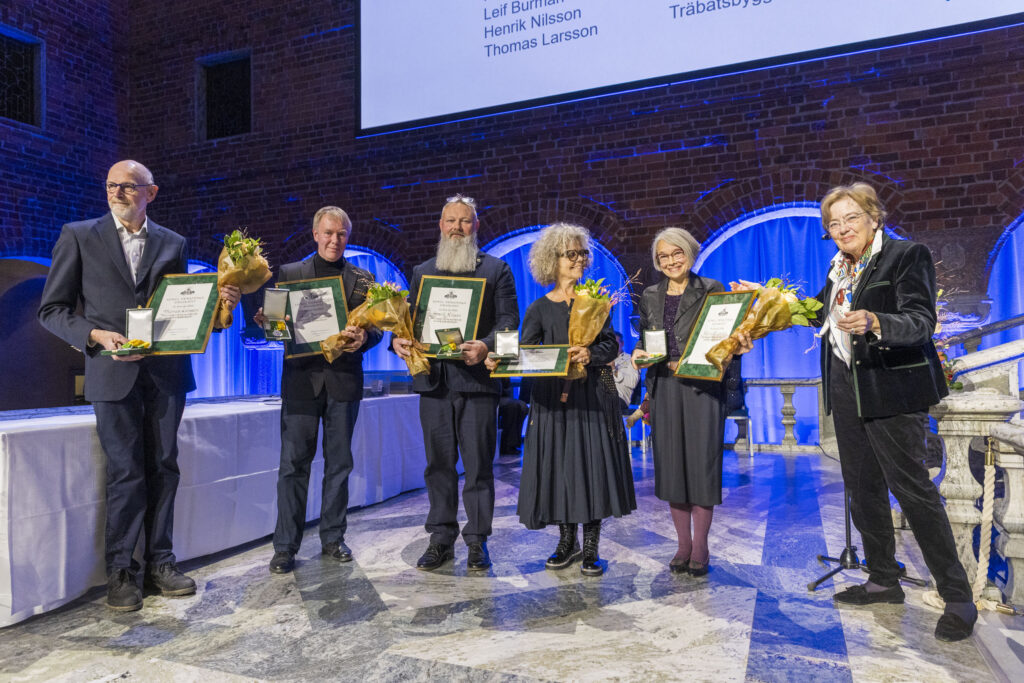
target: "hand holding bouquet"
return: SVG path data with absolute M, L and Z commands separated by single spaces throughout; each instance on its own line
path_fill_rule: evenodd
M 800 297 L 798 288 L 794 285 L 785 283 L 779 278 L 772 278 L 762 285 L 745 281 L 731 283 L 732 291 L 757 290 L 758 294 L 754 305 L 744 320 L 732 334 L 712 347 L 706 355 L 706 359 L 720 371 L 724 369 L 727 360 L 739 349 L 740 343 L 739 335 L 744 332 L 752 340 L 763 338 L 771 332 L 787 329 L 793 325 L 810 326 L 810 320 L 817 319 L 817 311 L 822 308 L 822 304 L 812 297 Z
M 217 263 L 218 288 L 228 285 L 238 287 L 242 294 L 249 294 L 257 291 L 273 276 L 268 263 L 262 252 L 262 244 L 259 238 L 249 238 L 243 230 L 237 229 L 224 237 L 224 245 Z M 229 328 L 233 321 L 231 310 L 226 306 L 222 299 L 218 299 L 214 314 L 215 326 L 219 328 Z
M 429 362 L 423 354 L 423 346 L 413 338 L 411 317 L 407 300 L 408 290 L 402 290 L 395 282 L 371 283 L 367 289 L 366 299 L 348 314 L 348 324 L 365 329 L 373 327 L 392 332 L 394 336 L 412 341 L 411 356 L 406 362 L 411 375 L 415 375 L 429 372 Z M 321 349 L 328 362 L 334 362 L 343 352 L 343 347 L 348 343 L 349 337 L 344 330 L 321 342 Z
M 621 299 L 620 293 L 612 294 L 606 286 L 602 286 L 603 279 L 595 281 L 588 278 L 584 283 L 575 285 L 576 296 L 571 308 L 568 331 L 569 345 L 574 346 L 586 347 L 593 343 L 603 327 L 613 305 Z M 583 379 L 586 375 L 586 368 L 580 363 L 571 361 L 566 380 Z

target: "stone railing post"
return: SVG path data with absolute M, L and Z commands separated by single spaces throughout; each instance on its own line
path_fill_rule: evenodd
M 997 393 L 994 389 L 984 388 L 972 391 L 954 392 L 931 409 L 931 414 L 938 422 L 938 433 L 945 441 L 947 458 L 945 475 L 939 487 L 939 492 L 946 500 L 946 510 L 956 542 L 959 556 L 968 576 L 974 576 L 978 563 L 973 550 L 973 533 L 982 516 L 975 503 L 984 490 L 972 473 L 969 464 L 969 450 L 973 439 L 988 437 L 993 427 L 1004 423 L 1015 413 L 1021 410 L 1021 402 L 1015 398 Z
M 1024 427 L 1010 424 L 992 426 L 992 430 L 995 465 L 1003 470 L 1004 496 L 995 500 L 994 520 L 999 533 L 996 543 L 996 551 L 1007 561 L 1008 575 L 1003 591 L 1008 601 L 1016 605 L 1024 605 Z

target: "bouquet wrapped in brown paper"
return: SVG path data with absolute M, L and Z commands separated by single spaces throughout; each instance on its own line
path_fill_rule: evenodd
M 224 245 L 217 263 L 218 288 L 227 285 L 238 287 L 243 294 L 249 294 L 257 291 L 273 276 L 270 267 L 262 252 L 262 244 L 259 238 L 249 238 L 243 230 L 236 230 L 224 237 Z M 227 328 L 231 326 L 233 319 L 231 310 L 226 307 L 222 299 L 218 299 L 214 313 L 214 323 L 216 328 Z
M 617 296 L 609 292 L 607 287 L 602 286 L 603 279 L 596 282 L 588 278 L 584 283 L 575 286 L 576 296 L 570 310 L 568 337 L 570 346 L 588 346 L 593 343 L 608 317 L 612 307 L 617 301 Z M 566 379 L 570 381 L 585 378 L 586 370 L 582 364 L 571 361 Z
M 752 341 L 767 336 L 770 332 L 784 330 L 794 325 L 809 326 L 809 321 L 817 317 L 816 311 L 823 307 L 816 299 L 809 297 L 800 298 L 797 286 L 785 284 L 780 278 L 773 278 L 763 285 L 743 281 L 731 284 L 733 291 L 741 291 L 757 289 L 758 294 L 754 305 L 744 320 L 732 334 L 715 345 L 704 356 L 717 370 L 722 371 L 728 358 L 734 354 L 739 347 L 738 334 L 747 333 Z
M 372 327 L 392 332 L 395 337 L 412 340 L 411 357 L 405 361 L 412 376 L 429 372 L 429 362 L 423 354 L 423 347 L 413 336 L 411 317 L 407 300 L 408 291 L 400 289 L 397 284 L 385 282 L 369 285 L 365 301 L 348 313 L 348 324 L 365 329 Z M 328 362 L 332 362 L 340 356 L 343 348 L 351 339 L 343 330 L 321 342 L 321 350 Z

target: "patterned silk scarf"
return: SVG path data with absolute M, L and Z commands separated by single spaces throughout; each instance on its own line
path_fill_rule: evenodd
M 851 335 L 838 329 L 837 324 L 840 319 L 851 310 L 852 298 L 866 266 L 874 253 L 880 252 L 882 230 L 878 230 L 872 243 L 858 260 L 840 252 L 833 261 L 833 269 L 831 275 L 833 282 L 833 299 L 828 313 L 829 333 L 834 353 L 849 367 L 852 359 Z

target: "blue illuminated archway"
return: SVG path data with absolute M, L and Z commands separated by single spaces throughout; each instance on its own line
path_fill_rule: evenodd
M 483 247 L 483 251 L 508 263 L 513 273 L 516 283 L 517 296 L 521 319 L 530 303 L 544 295 L 551 288 L 537 283 L 529 272 L 528 255 L 530 248 L 546 225 L 533 225 L 510 232 L 492 241 Z M 592 237 L 593 259 L 584 276 L 597 280 L 602 278 L 613 292 L 626 286 L 628 275 L 613 254 Z M 623 334 L 625 348 L 628 353 L 635 344 L 638 337 L 630 325 L 630 317 L 632 313 L 632 303 L 628 300 L 612 308 L 611 321 L 613 328 Z

